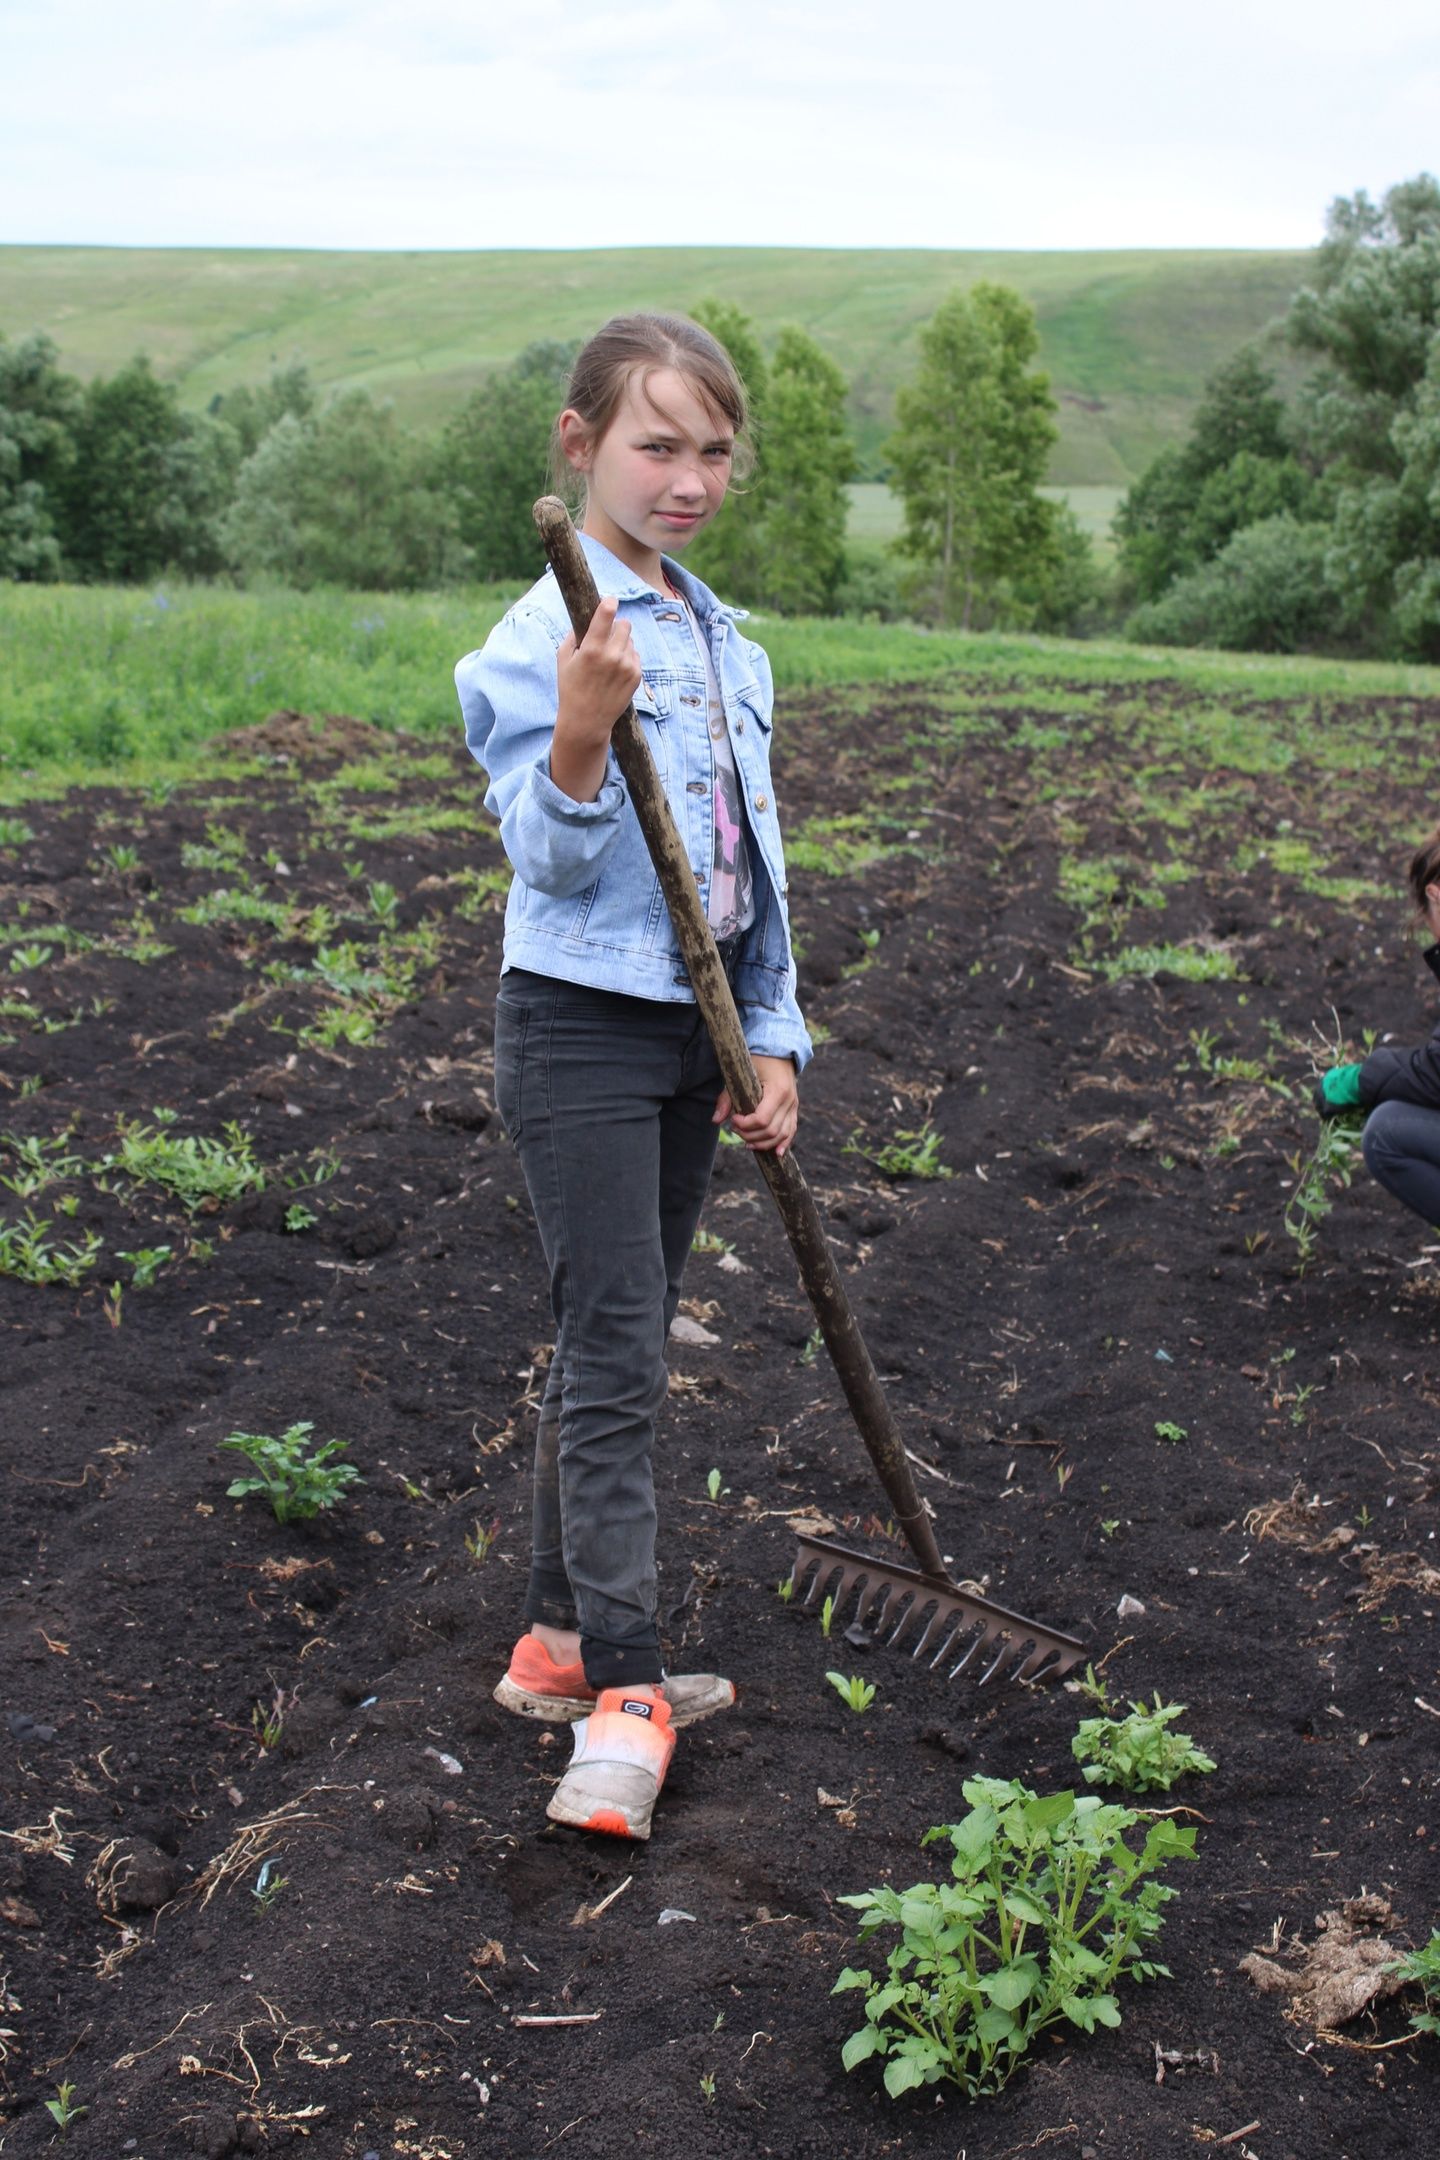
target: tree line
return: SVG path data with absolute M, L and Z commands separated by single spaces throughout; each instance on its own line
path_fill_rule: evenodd
M 41 335 L 0 344 L 0 577 L 136 583 L 164 574 L 370 589 L 420 589 L 467 579 L 498 581 L 533 577 L 540 561 L 530 506 L 547 483 L 549 436 L 577 347 L 543 340 L 486 378 L 436 435 L 416 435 L 361 390 L 323 399 L 303 365 L 216 397 L 206 412 L 192 415 L 141 356 L 110 378 L 83 383 L 60 370 L 55 345 Z M 843 373 L 804 331 L 784 328 L 767 352 L 752 320 L 729 303 L 705 301 L 693 311 L 729 349 L 748 391 L 757 440 L 757 466 L 686 560 L 727 599 L 786 612 L 1068 627 L 1094 594 L 1088 546 L 1065 515 L 1035 493 L 1056 431 L 1049 383 L 1032 366 L 1038 342 L 1032 311 L 1012 292 L 985 284 L 951 296 L 921 333 L 920 372 L 900 397 L 888 473 L 905 506 L 905 529 L 895 549 L 847 543 L 848 485 L 858 472 Z
M 1130 600 L 1126 634 L 1145 641 L 1251 650 L 1317 650 L 1440 661 L 1440 182 L 1424 174 L 1390 188 L 1376 206 L 1363 191 L 1332 204 L 1313 280 L 1293 301 L 1283 327 L 1283 339 L 1309 370 L 1288 399 L 1259 348 L 1245 348 L 1211 377 L 1185 443 L 1157 456 L 1123 502 L 1115 521 L 1121 600 Z

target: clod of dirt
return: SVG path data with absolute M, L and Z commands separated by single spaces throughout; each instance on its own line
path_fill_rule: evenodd
M 265 2142 L 263 2130 L 256 2118 L 248 2114 L 232 2114 L 222 2109 L 211 2109 L 191 2120 L 187 2126 L 187 2142 L 190 2150 L 205 2160 L 230 2160 L 230 2155 L 260 2152 Z
M 1292 2000 L 1286 2016 L 1326 2032 L 1354 2019 L 1375 2002 L 1398 1992 L 1405 1982 L 1389 1969 L 1400 1954 L 1398 1946 L 1380 1935 L 1364 1932 L 1394 1918 L 1390 1904 L 1379 1896 L 1364 1894 L 1316 1916 L 1317 1938 L 1309 1947 L 1295 1946 L 1302 1962 L 1292 1969 L 1257 1953 L 1244 1958 L 1238 1966 L 1262 1992 L 1287 1994 Z
M 422 1787 L 400 1787 L 387 1796 L 377 1816 L 377 1828 L 387 1841 L 412 1851 L 427 1850 L 435 1841 L 438 1823 L 443 1812 L 442 1803 Z
M 87 1885 L 94 1891 L 101 1911 L 112 1916 L 125 1912 L 157 1911 L 172 1899 L 184 1876 L 180 1863 L 145 1838 L 133 1837 L 109 1842 L 97 1856 L 86 1876 Z
M 354 1227 L 347 1242 L 349 1252 L 353 1258 L 362 1260 L 377 1257 L 392 1248 L 397 1241 L 398 1231 L 394 1221 L 383 1215 L 371 1215 L 362 1218 Z
M 403 735 L 347 715 L 331 713 L 310 716 L 293 709 L 280 709 L 252 727 L 235 730 L 213 739 L 216 747 L 228 755 L 257 756 L 303 763 L 381 755 L 407 740 Z

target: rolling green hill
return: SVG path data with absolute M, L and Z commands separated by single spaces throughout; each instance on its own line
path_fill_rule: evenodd
M 873 461 L 890 423 L 895 389 L 915 360 L 915 332 L 950 287 L 986 277 L 1014 287 L 1036 306 L 1043 352 L 1060 404 L 1061 435 L 1049 477 L 1059 487 L 1121 488 L 1183 427 L 1206 375 L 1243 341 L 1273 330 L 1309 266 L 1304 253 L 1177 251 L 1046 253 L 691 248 L 576 252 L 370 253 L 52 248 L 0 247 L 0 331 L 12 338 L 43 329 L 58 343 L 63 365 L 82 375 L 107 373 L 144 350 L 194 408 L 241 382 L 263 380 L 274 364 L 303 359 L 321 384 L 391 397 L 402 416 L 421 425 L 441 421 L 486 370 L 508 361 L 532 338 L 584 335 L 609 313 L 640 306 L 687 307 L 708 296 L 733 301 L 754 316 L 767 336 L 796 321 L 824 346 L 850 378 L 861 455 Z

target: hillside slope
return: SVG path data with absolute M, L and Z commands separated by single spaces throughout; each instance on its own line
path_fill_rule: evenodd
M 1309 264 L 1304 253 L 1134 251 L 1047 253 L 689 248 L 575 252 L 373 253 L 0 247 L 0 331 L 13 338 L 41 328 L 58 342 L 63 364 L 82 375 L 109 372 L 142 349 L 194 407 L 293 358 L 304 360 L 321 383 L 392 398 L 404 418 L 424 424 L 439 422 L 490 368 L 508 361 L 531 338 L 580 336 L 614 310 L 725 298 L 753 314 L 767 335 L 794 321 L 813 334 L 849 375 L 861 453 L 872 461 L 890 423 L 895 387 L 914 363 L 916 330 L 949 288 L 984 276 L 1015 287 L 1034 304 L 1062 418 L 1051 478 L 1057 485 L 1123 486 L 1184 424 L 1207 373 L 1243 341 L 1273 329 Z

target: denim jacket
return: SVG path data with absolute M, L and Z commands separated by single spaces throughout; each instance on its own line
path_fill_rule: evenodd
M 506 910 L 504 965 L 660 1002 L 693 1002 L 693 994 L 655 871 L 612 748 L 598 799 L 579 803 L 553 783 L 548 764 L 557 706 L 556 651 L 571 626 L 553 574 L 548 571 L 493 630 L 484 647 L 458 662 L 456 678 L 469 748 L 488 773 L 487 806 L 499 817 L 502 841 L 514 872 Z M 688 598 L 710 647 L 746 813 L 756 910 L 732 977 L 745 1039 L 753 1055 L 790 1056 L 802 1070 L 812 1053 L 796 999 L 783 854 L 770 767 L 772 684 L 769 660 L 736 627 L 743 615 L 719 602 L 709 589 L 667 558 L 669 580 Z M 706 675 L 688 621 L 675 601 L 648 586 L 597 541 L 580 536 L 601 596 L 616 595 L 644 672 L 634 707 L 704 898 L 713 858 L 713 789 Z

